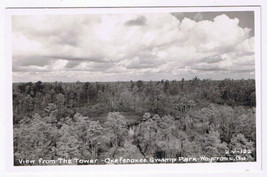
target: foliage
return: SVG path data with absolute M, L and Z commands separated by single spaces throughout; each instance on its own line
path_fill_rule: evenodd
M 13 83 L 13 114 L 14 136 L 14 151 L 15 165 L 19 165 L 17 159 L 36 159 L 40 158 L 53 159 L 61 158 L 72 159 L 80 158 L 85 159 L 97 158 L 98 159 L 123 157 L 128 158 L 147 158 L 151 157 L 158 158 L 181 157 L 218 156 L 227 156 L 226 151 L 236 149 L 250 149 L 252 154 L 246 154 L 247 160 L 256 161 L 256 136 L 255 109 L 256 103 L 255 80 L 236 80 L 226 79 L 221 81 L 201 80 L 196 77 L 191 80 L 172 81 L 164 80 L 159 81 L 103 82 L 89 82 L 63 83 L 59 82 L 49 83 L 38 82 L 34 83 Z

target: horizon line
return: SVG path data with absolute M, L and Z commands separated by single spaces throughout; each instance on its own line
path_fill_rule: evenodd
M 136 82 L 140 81 L 147 82 L 153 82 L 170 81 L 182 81 L 183 79 L 184 78 L 177 80 L 176 79 L 172 80 L 167 79 L 155 80 L 140 80 L 142 79 L 136 80 L 129 80 L 125 81 L 121 80 L 115 81 L 78 81 L 80 80 L 74 81 L 44 81 L 40 80 L 36 81 L 14 82 L 11 83 L 35 83 L 39 82 L 46 83 L 52 83 L 56 82 L 61 83 L 87 83 L 85 82 L 94 83 L 107 83 L 124 82 Z M 227 78 L 221 79 L 203 78 L 203 79 L 196 77 L 189 79 L 184 79 L 184 81 L 191 81 L 195 79 L 195 78 L 201 81 L 208 80 L 215 81 L 232 80 L 238 81 L 239 80 L 257 80 L 254 78 L 243 78 L 239 79 Z

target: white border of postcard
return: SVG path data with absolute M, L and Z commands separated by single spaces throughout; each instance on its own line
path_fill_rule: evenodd
M 263 39 L 267 40 L 266 36 L 263 32 L 264 28 L 266 32 L 266 23 L 262 25 L 262 16 L 263 10 L 267 11 L 267 7 L 262 7 L 249 1 L 250 3 L 241 5 L 241 3 L 236 6 L 223 6 L 220 4 L 216 7 L 207 7 L 208 0 L 204 3 L 195 4 L 195 6 L 203 5 L 205 7 L 150 7 L 148 8 L 140 6 L 136 7 L 129 3 L 130 8 L 96 8 L 97 4 L 90 6 L 93 8 L 32 8 L 4 9 L 5 17 L 5 31 L 3 35 L 5 38 L 5 51 L 1 51 L 1 56 L 5 56 L 5 60 L 0 62 L 1 66 L 0 71 L 4 73 L 1 79 L 2 87 L 4 94 L 3 101 L 1 101 L 1 106 L 4 112 L 0 125 L 4 127 L 5 131 L 1 128 L 1 142 L 4 142 L 4 146 L 0 150 L 4 150 L 6 156 L 1 156 L 4 165 L 3 169 L 3 173 L 9 176 L 17 176 L 21 175 L 30 176 L 40 175 L 47 176 L 71 176 L 75 175 L 106 176 L 134 176 L 138 175 L 153 176 L 170 176 L 179 174 L 189 176 L 226 176 L 230 175 L 241 176 L 259 176 L 264 174 L 263 170 L 264 162 L 262 158 L 266 157 L 266 153 L 262 152 L 262 146 L 266 148 L 266 142 L 262 136 L 267 134 L 265 129 L 267 124 L 264 118 L 264 104 L 266 100 L 262 91 L 267 87 L 264 82 L 264 74 L 266 70 L 266 61 L 264 61 L 264 55 L 266 59 L 266 53 L 263 46 Z M 11 15 L 36 14 L 68 14 L 103 13 L 142 13 L 171 12 L 169 11 L 184 12 L 209 11 L 255 11 L 255 57 L 257 105 L 256 111 L 257 147 L 257 162 L 241 162 L 190 164 L 174 164 L 124 165 L 102 165 L 80 166 L 27 166 L 13 167 L 13 135 L 12 112 L 12 75 L 11 19 Z M 106 2 L 106 7 L 120 7 L 120 5 L 112 5 Z M 78 7 L 72 3 L 64 7 Z M 105 4 L 98 3 L 99 7 L 103 7 Z M 162 0 L 158 5 L 164 4 Z M 151 6 L 156 6 L 152 2 Z M 169 5 L 167 0 L 166 6 Z M 81 7 L 89 7 L 84 5 Z M 173 3 L 169 3 L 172 6 Z M 192 1 L 190 1 L 192 6 Z M 44 5 L 44 3 L 39 4 Z

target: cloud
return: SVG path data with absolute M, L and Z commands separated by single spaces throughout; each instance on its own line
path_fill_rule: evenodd
M 195 14 L 193 20 L 195 21 L 199 21 L 203 20 L 203 16 L 201 12 L 199 12 Z
M 23 56 L 17 55 L 15 56 L 13 56 L 13 65 L 18 66 L 28 66 L 32 65 L 39 66 L 43 66 L 47 65 L 51 62 L 51 58 L 43 56 L 33 55 L 28 56 L 24 55 Z
M 80 61 L 69 61 L 66 65 L 67 70 L 69 68 L 73 68 L 79 65 L 80 63 Z
M 216 63 L 217 63 L 223 60 L 224 59 L 220 56 L 216 55 L 214 56 L 210 56 L 206 58 L 203 59 L 203 62 L 205 62 L 209 64 Z
M 125 25 L 128 26 L 141 26 L 146 25 L 146 18 L 143 16 L 139 16 L 135 19 L 129 20 L 125 22 Z
M 223 78 L 226 73 L 237 73 L 234 77 L 244 77 L 239 73 L 249 72 L 252 74 L 245 77 L 254 77 L 254 37 L 249 36 L 250 29 L 239 27 L 239 18 L 230 18 L 224 14 L 216 16 L 211 20 L 205 20 L 200 12 L 193 15 L 198 19 L 193 20 L 185 17 L 181 18 L 177 18 L 178 14 L 158 13 L 160 14 L 113 14 L 63 15 L 29 16 L 14 16 L 12 22 L 13 66 L 14 80 L 19 82 L 22 78 L 15 73 L 19 72 L 32 73 L 27 76 L 29 80 L 35 79 L 39 77 L 44 78 L 41 73 L 52 76 L 54 80 L 61 80 L 65 74 L 70 81 L 83 80 L 105 80 L 109 81 L 116 80 L 137 80 L 145 78 L 155 80 L 167 79 L 179 77 L 190 77 L 198 72 L 204 77 Z
M 125 65 L 126 68 L 129 69 L 134 69 L 151 68 L 155 68 L 161 65 L 162 64 L 161 62 L 151 58 L 151 56 L 142 56 L 142 58 L 138 57 L 133 58 L 128 60 L 127 61 Z

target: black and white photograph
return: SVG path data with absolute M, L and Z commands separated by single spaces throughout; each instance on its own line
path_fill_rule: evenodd
M 220 163 L 240 163 L 257 162 L 256 112 L 257 108 L 256 75 L 255 38 L 255 12 L 251 10 L 228 11 L 219 9 L 215 11 L 186 11 L 134 12 L 126 10 L 120 13 L 108 12 L 72 14 L 39 14 L 11 15 L 12 39 L 12 62 L 13 166 L 108 165 L 161 164 L 171 164 Z

